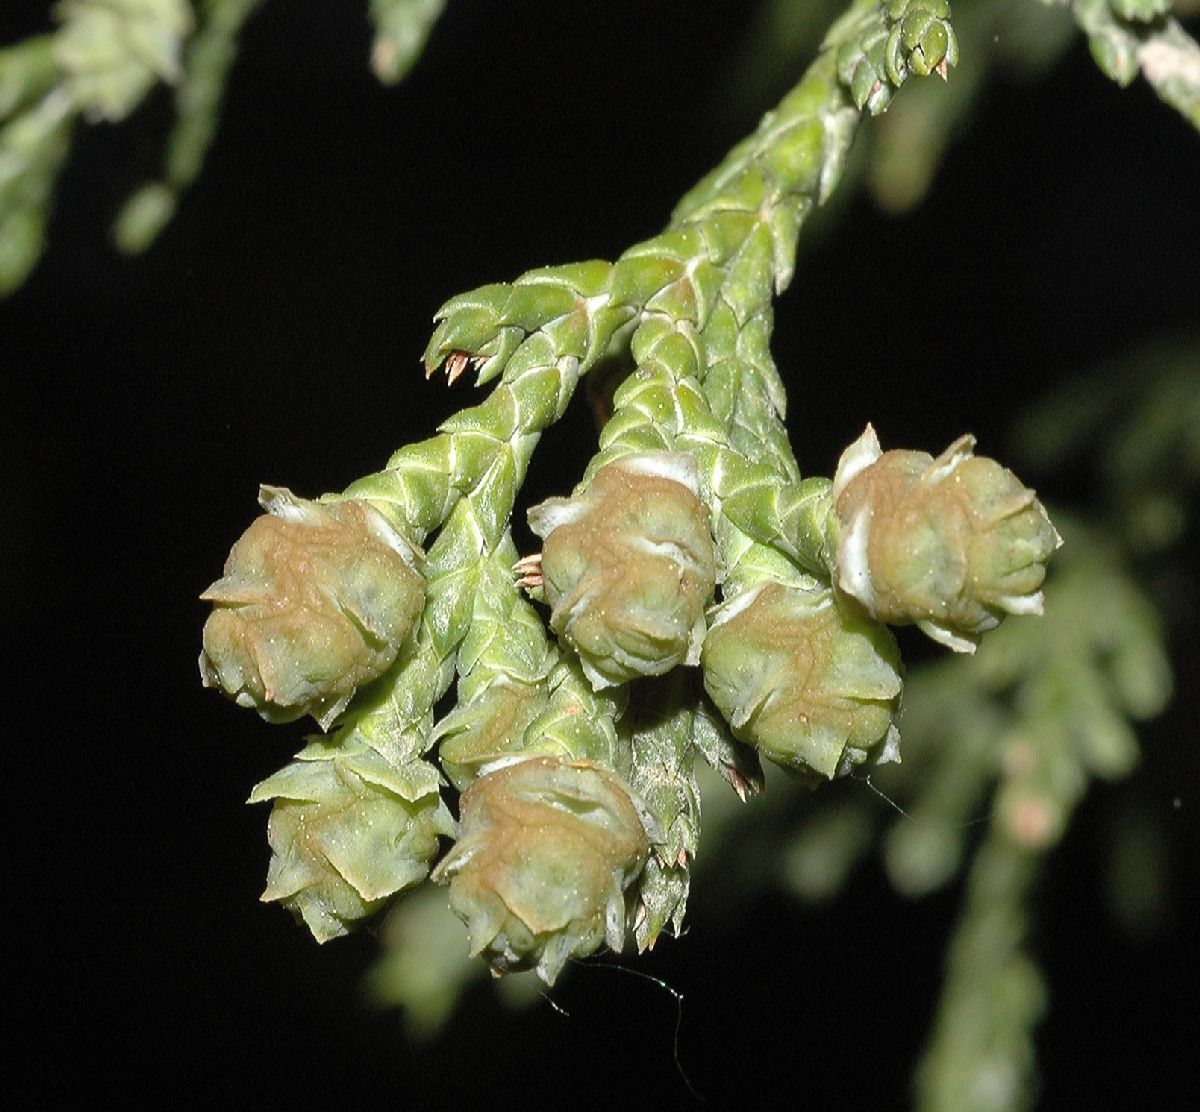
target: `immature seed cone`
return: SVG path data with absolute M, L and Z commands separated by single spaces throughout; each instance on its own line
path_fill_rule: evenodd
M 355 500 L 325 504 L 299 499 L 286 490 L 264 487 L 260 499 L 268 513 L 258 518 L 232 548 L 222 577 L 200 597 L 216 605 L 204 628 L 200 667 L 204 685 L 221 688 L 241 705 L 253 707 L 267 720 L 283 722 L 309 713 L 326 727 L 344 708 L 357 687 L 378 677 L 391 665 L 424 604 L 424 579 L 416 568 L 418 553 L 372 506 Z
M 568 958 L 590 954 L 604 942 L 619 951 L 626 931 L 627 912 L 625 891 L 641 873 L 649 852 L 646 829 L 628 790 L 616 775 L 588 763 L 540 757 L 517 761 L 478 778 L 461 797 L 461 838 L 432 874 L 435 882 L 449 882 L 449 905 L 467 925 L 472 955 L 483 954 L 497 972 L 535 967 L 542 980 L 551 985 Z
M 833 778 L 870 759 L 880 763 L 898 759 L 899 736 L 896 728 L 902 685 L 900 655 L 890 631 L 858 612 L 841 605 L 832 590 L 814 583 L 809 587 L 771 583 L 745 591 L 721 607 L 707 635 L 703 655 L 705 689 L 729 722 L 736 737 L 757 747 L 765 757 L 800 775 Z
M 306 924 L 319 943 L 346 934 L 353 925 L 380 909 L 391 896 L 424 880 L 439 846 L 438 837 L 455 834 L 454 822 L 439 795 L 436 769 L 421 760 L 399 769 L 364 745 L 337 746 L 316 740 L 294 761 L 254 788 L 250 803 L 274 800 L 267 831 L 272 853 L 263 900 L 279 902 Z
M 1061 541 L 1034 493 L 995 460 L 973 456 L 974 437 L 964 435 L 935 459 L 923 451 L 882 451 L 871 427 L 842 455 L 832 489 L 840 532 L 836 561 L 836 586 L 860 601 L 875 618 L 893 624 L 917 623 L 926 634 L 956 651 L 974 652 L 980 635 L 998 625 L 1005 613 L 1042 613 L 1045 563 Z
M 584 493 L 568 498 L 552 498 L 529 511 L 531 529 L 545 540 L 541 564 L 546 602 L 552 607 L 550 626 L 576 650 L 588 679 L 596 689 L 625 682 L 637 676 L 662 674 L 681 663 L 696 663 L 705 628 L 704 608 L 715 586 L 715 557 L 707 510 L 698 497 L 699 485 L 695 460 L 688 453 L 654 452 L 623 458 L 598 470 Z

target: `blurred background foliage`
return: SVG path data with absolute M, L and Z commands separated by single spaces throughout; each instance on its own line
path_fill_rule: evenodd
M 744 806 L 720 782 L 704 782 L 704 826 L 687 938 L 663 942 L 634 975 L 581 966 L 548 998 L 526 975 L 487 985 L 438 889 L 406 895 L 374 933 L 317 951 L 283 916 L 257 908 L 262 816 L 236 804 L 276 761 L 254 724 L 195 691 L 196 595 L 248 515 L 255 482 L 278 477 L 311 494 L 365 471 L 464 403 L 423 384 L 416 363 L 433 309 L 449 294 L 541 264 L 615 253 L 660 226 L 675 198 L 791 84 L 841 5 L 831 0 L 767 0 L 735 15 L 724 5 L 489 6 L 394 0 L 359 6 L 220 0 L 195 5 L 118 0 L 170 18 L 133 79 L 81 88 L 64 79 L 49 5 L 7 9 L 0 53 L 0 336 L 10 488 L 0 604 L 21 652 L 11 677 L 29 705 L 51 708 L 51 753 L 14 745 L 3 759 L 23 847 L 11 888 L 54 910 L 49 929 L 23 915 L 24 1081 L 53 1093 L 50 1045 L 87 1033 L 108 1078 L 157 1089 L 156 1062 L 194 1093 L 410 1099 L 447 1107 L 490 1089 L 540 1100 L 689 1099 L 679 1068 L 709 1100 L 762 1100 L 782 1084 L 823 1107 L 1064 1108 L 1166 1094 L 1186 1037 L 1196 878 L 1197 482 L 1200 477 L 1200 138 L 1141 82 L 1122 92 L 1095 70 L 1068 6 L 963 0 L 953 6 L 963 60 L 949 80 L 910 87 L 856 145 L 846 182 L 802 238 L 795 286 L 778 308 L 775 353 L 792 395 L 791 427 L 801 466 L 823 474 L 868 417 L 891 439 L 935 450 L 966 428 L 1039 490 L 1068 541 L 1053 567 L 1044 619 L 1010 621 L 966 661 L 909 641 L 903 765 L 810 792 L 772 774 L 766 794 Z M 582 469 L 592 415 L 580 404 L 547 440 L 526 492 L 533 503 Z M 79 821 L 48 823 L 63 783 L 80 787 Z M 69 904 L 42 861 L 70 862 L 76 889 Z M 678 1031 L 675 996 L 641 979 L 642 971 L 685 995 Z M 1197 4 L 1173 5 L 1194 34 Z M 90 987 L 55 987 L 64 970 Z

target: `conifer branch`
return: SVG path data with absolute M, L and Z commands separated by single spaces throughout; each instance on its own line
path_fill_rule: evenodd
M 405 78 L 421 54 L 434 25 L 445 8 L 446 0 L 370 0 L 368 12 L 375 27 L 375 36 L 371 56 L 371 66 L 379 80 L 387 84 L 396 84 Z
M 180 197 L 198 177 L 217 130 L 225 87 L 238 52 L 238 39 L 245 24 L 261 5 L 262 0 L 204 0 L 202 19 L 185 52 L 182 74 L 174 91 L 176 118 L 167 140 L 162 178 L 139 187 L 124 203 L 114 224 L 114 237 L 120 249 L 128 254 L 147 250 L 174 215 Z
M 1073 14 L 1081 29 L 1087 34 L 1092 55 L 1101 69 L 1122 87 L 1127 86 L 1141 73 L 1162 101 L 1176 110 L 1196 128 L 1200 130 L 1200 47 L 1171 13 L 1172 0 L 1071 0 Z
M 544 268 L 452 298 L 439 310 L 424 360 L 428 375 L 444 365 L 451 382 L 471 366 L 491 396 L 445 421 L 436 437 L 398 450 L 384 469 L 317 503 L 266 501 L 270 516 L 368 524 L 397 553 L 428 543 L 421 570 L 424 604 L 411 629 L 399 622 L 349 677 L 326 679 L 328 647 L 294 639 L 306 697 L 285 704 L 338 727 L 255 793 L 274 800 L 270 897 L 282 900 L 327 938 L 430 870 L 436 835 L 452 833 L 438 792 L 443 772 L 462 791 L 460 840 L 431 873 L 467 926 L 471 949 L 500 971 L 534 967 L 549 984 L 570 957 L 621 944 L 630 925 L 642 949 L 682 922 L 701 822 L 694 759 L 701 752 L 744 797 L 759 775 L 732 735 L 803 778 L 834 778 L 866 760 L 895 760 L 901 668 L 894 640 L 878 619 L 916 622 L 955 648 L 966 648 L 1005 611 L 1031 611 L 1054 534 L 1035 498 L 994 462 L 975 458 L 965 437 L 940 457 L 881 451 L 871 429 L 846 452 L 835 479 L 801 479 L 783 422 L 787 399 L 769 350 L 773 300 L 790 282 L 800 226 L 836 185 L 860 114 L 881 112 L 910 75 L 946 74 L 958 55 L 944 0 L 859 0 L 830 31 L 817 60 L 776 110 L 681 202 L 666 230 L 616 259 Z M 561 417 L 580 378 L 608 354 L 625 350 L 634 362 L 576 491 L 529 511 L 544 552 L 517 561 L 508 526 L 540 434 Z M 355 860 L 333 862 L 337 876 L 313 872 L 309 830 L 345 843 L 379 797 L 382 788 L 401 873 L 386 883 L 369 882 Z M 227 644 L 206 632 L 205 675 L 269 717 L 278 699 L 275 681 L 252 682 L 264 651 L 254 642 Z M 247 596 L 235 558 L 209 596 L 230 606 L 273 605 L 270 574 Z M 941 546 L 929 566 L 970 571 L 927 582 L 891 567 L 913 557 L 912 528 Z M 433 712 L 458 672 L 458 704 L 434 727 Z M 556 648 L 521 588 L 550 605 Z M 678 665 L 702 663 L 708 703 Z M 568 891 L 545 880 L 567 870 L 577 879 Z M 282 589 L 296 556 L 278 560 Z M 950 510 L 927 511 L 950 489 Z M 358 576 L 334 559 L 329 575 Z M 704 617 L 719 582 L 723 602 Z M 963 518 L 954 529 L 922 523 Z

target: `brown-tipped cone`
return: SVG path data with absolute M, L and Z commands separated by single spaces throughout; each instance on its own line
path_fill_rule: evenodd
M 534 967 L 545 983 L 552 984 L 568 958 L 588 955 L 605 942 L 614 950 L 621 949 L 627 926 L 626 890 L 640 874 L 649 852 L 647 834 L 628 789 L 617 776 L 592 764 L 539 757 L 518 761 L 479 777 L 461 797 L 461 839 L 433 872 L 433 880 L 450 884 L 450 906 L 467 926 L 472 954 L 482 954 L 497 972 Z
M 840 533 L 836 558 L 836 586 L 862 603 L 875 618 L 893 624 L 917 623 L 929 636 L 957 651 L 973 651 L 981 634 L 997 626 L 1006 613 L 1041 613 L 1045 563 L 1061 541 L 1034 493 L 995 460 L 973 455 L 974 437 L 962 436 L 937 458 L 915 451 L 882 451 L 871 426 L 843 455 L 832 488 Z
M 796 773 L 810 777 L 833 778 L 870 759 L 880 763 L 899 758 L 897 725 L 902 685 L 900 655 L 890 631 L 854 609 L 841 605 L 832 590 L 814 583 L 810 588 L 772 583 L 748 590 L 725 604 L 716 617 L 706 639 L 703 656 L 705 688 L 740 740 L 755 745 L 764 756 Z
M 222 577 L 200 597 L 215 604 L 204 630 L 200 668 L 204 685 L 221 688 L 241 705 L 253 707 L 267 720 L 286 721 L 309 713 L 325 727 L 339 714 L 358 687 L 380 676 L 394 661 L 424 603 L 424 579 L 416 567 L 418 554 L 373 507 L 357 500 L 324 504 L 300 499 L 283 490 L 264 488 L 263 503 L 270 512 L 258 518 L 232 548 Z
M 545 597 L 552 609 L 550 626 L 574 648 L 591 683 L 598 689 L 644 675 L 659 675 L 682 663 L 696 663 L 705 628 L 704 609 L 715 586 L 715 556 L 707 510 L 699 498 L 696 460 L 686 453 L 656 452 L 627 457 L 599 469 L 585 492 L 568 499 L 552 499 L 530 510 L 530 527 L 545 540 L 541 566 Z

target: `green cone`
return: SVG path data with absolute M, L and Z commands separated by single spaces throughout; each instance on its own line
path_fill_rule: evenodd
M 272 854 L 263 901 L 278 901 L 306 923 L 318 943 L 346 934 L 352 925 L 380 909 L 391 896 L 424 880 L 438 848 L 438 836 L 454 836 L 454 822 L 438 794 L 436 769 L 422 760 L 399 770 L 366 745 L 331 745 L 318 740 L 298 755 L 298 759 L 253 789 L 249 803 L 275 800 L 267 830 Z
M 200 597 L 216 605 L 204 628 L 200 667 L 204 685 L 221 688 L 241 705 L 254 707 L 266 719 L 283 722 L 309 713 L 326 727 L 344 708 L 357 687 L 378 677 L 392 664 L 424 602 L 424 579 L 416 569 L 418 552 L 365 502 L 348 501 L 325 504 L 299 499 L 286 490 L 264 487 L 259 500 L 269 512 L 255 521 L 232 548 L 222 577 Z
M 596 689 L 625 682 L 637 676 L 662 674 L 681 663 L 696 664 L 705 629 L 704 610 L 715 584 L 715 557 L 707 510 L 698 497 L 699 485 L 694 457 L 686 453 L 650 452 L 626 457 L 599 469 L 584 492 L 567 499 L 553 498 L 529 511 L 531 529 L 545 540 L 541 566 L 546 600 L 552 608 L 550 626 L 576 650 L 587 677 Z
M 628 790 L 616 775 L 591 764 L 542 757 L 520 760 L 478 778 L 461 798 L 462 837 L 433 873 L 434 881 L 449 882 L 450 906 L 467 925 L 472 954 L 483 954 L 497 972 L 535 967 L 542 980 L 551 985 L 569 957 L 588 955 L 605 942 L 614 950 L 622 949 L 627 921 L 626 890 L 640 874 L 649 851 L 646 829 Z
M 730 723 L 736 738 L 756 746 L 765 757 L 800 775 L 834 778 L 869 759 L 881 762 L 898 759 L 898 733 L 896 728 L 902 684 L 899 652 L 889 630 L 839 603 L 833 591 L 813 581 L 809 587 L 767 583 L 738 595 L 719 610 L 703 646 L 704 687 Z
M 840 533 L 836 558 L 837 587 L 860 601 L 875 618 L 893 624 L 917 623 L 929 636 L 957 651 L 973 651 L 981 634 L 997 626 L 1005 613 L 1041 613 L 1045 563 L 1061 541 L 1033 492 L 993 459 L 973 456 L 974 437 L 962 436 L 936 459 L 920 451 L 882 451 L 870 425 L 840 459 L 833 490 Z

